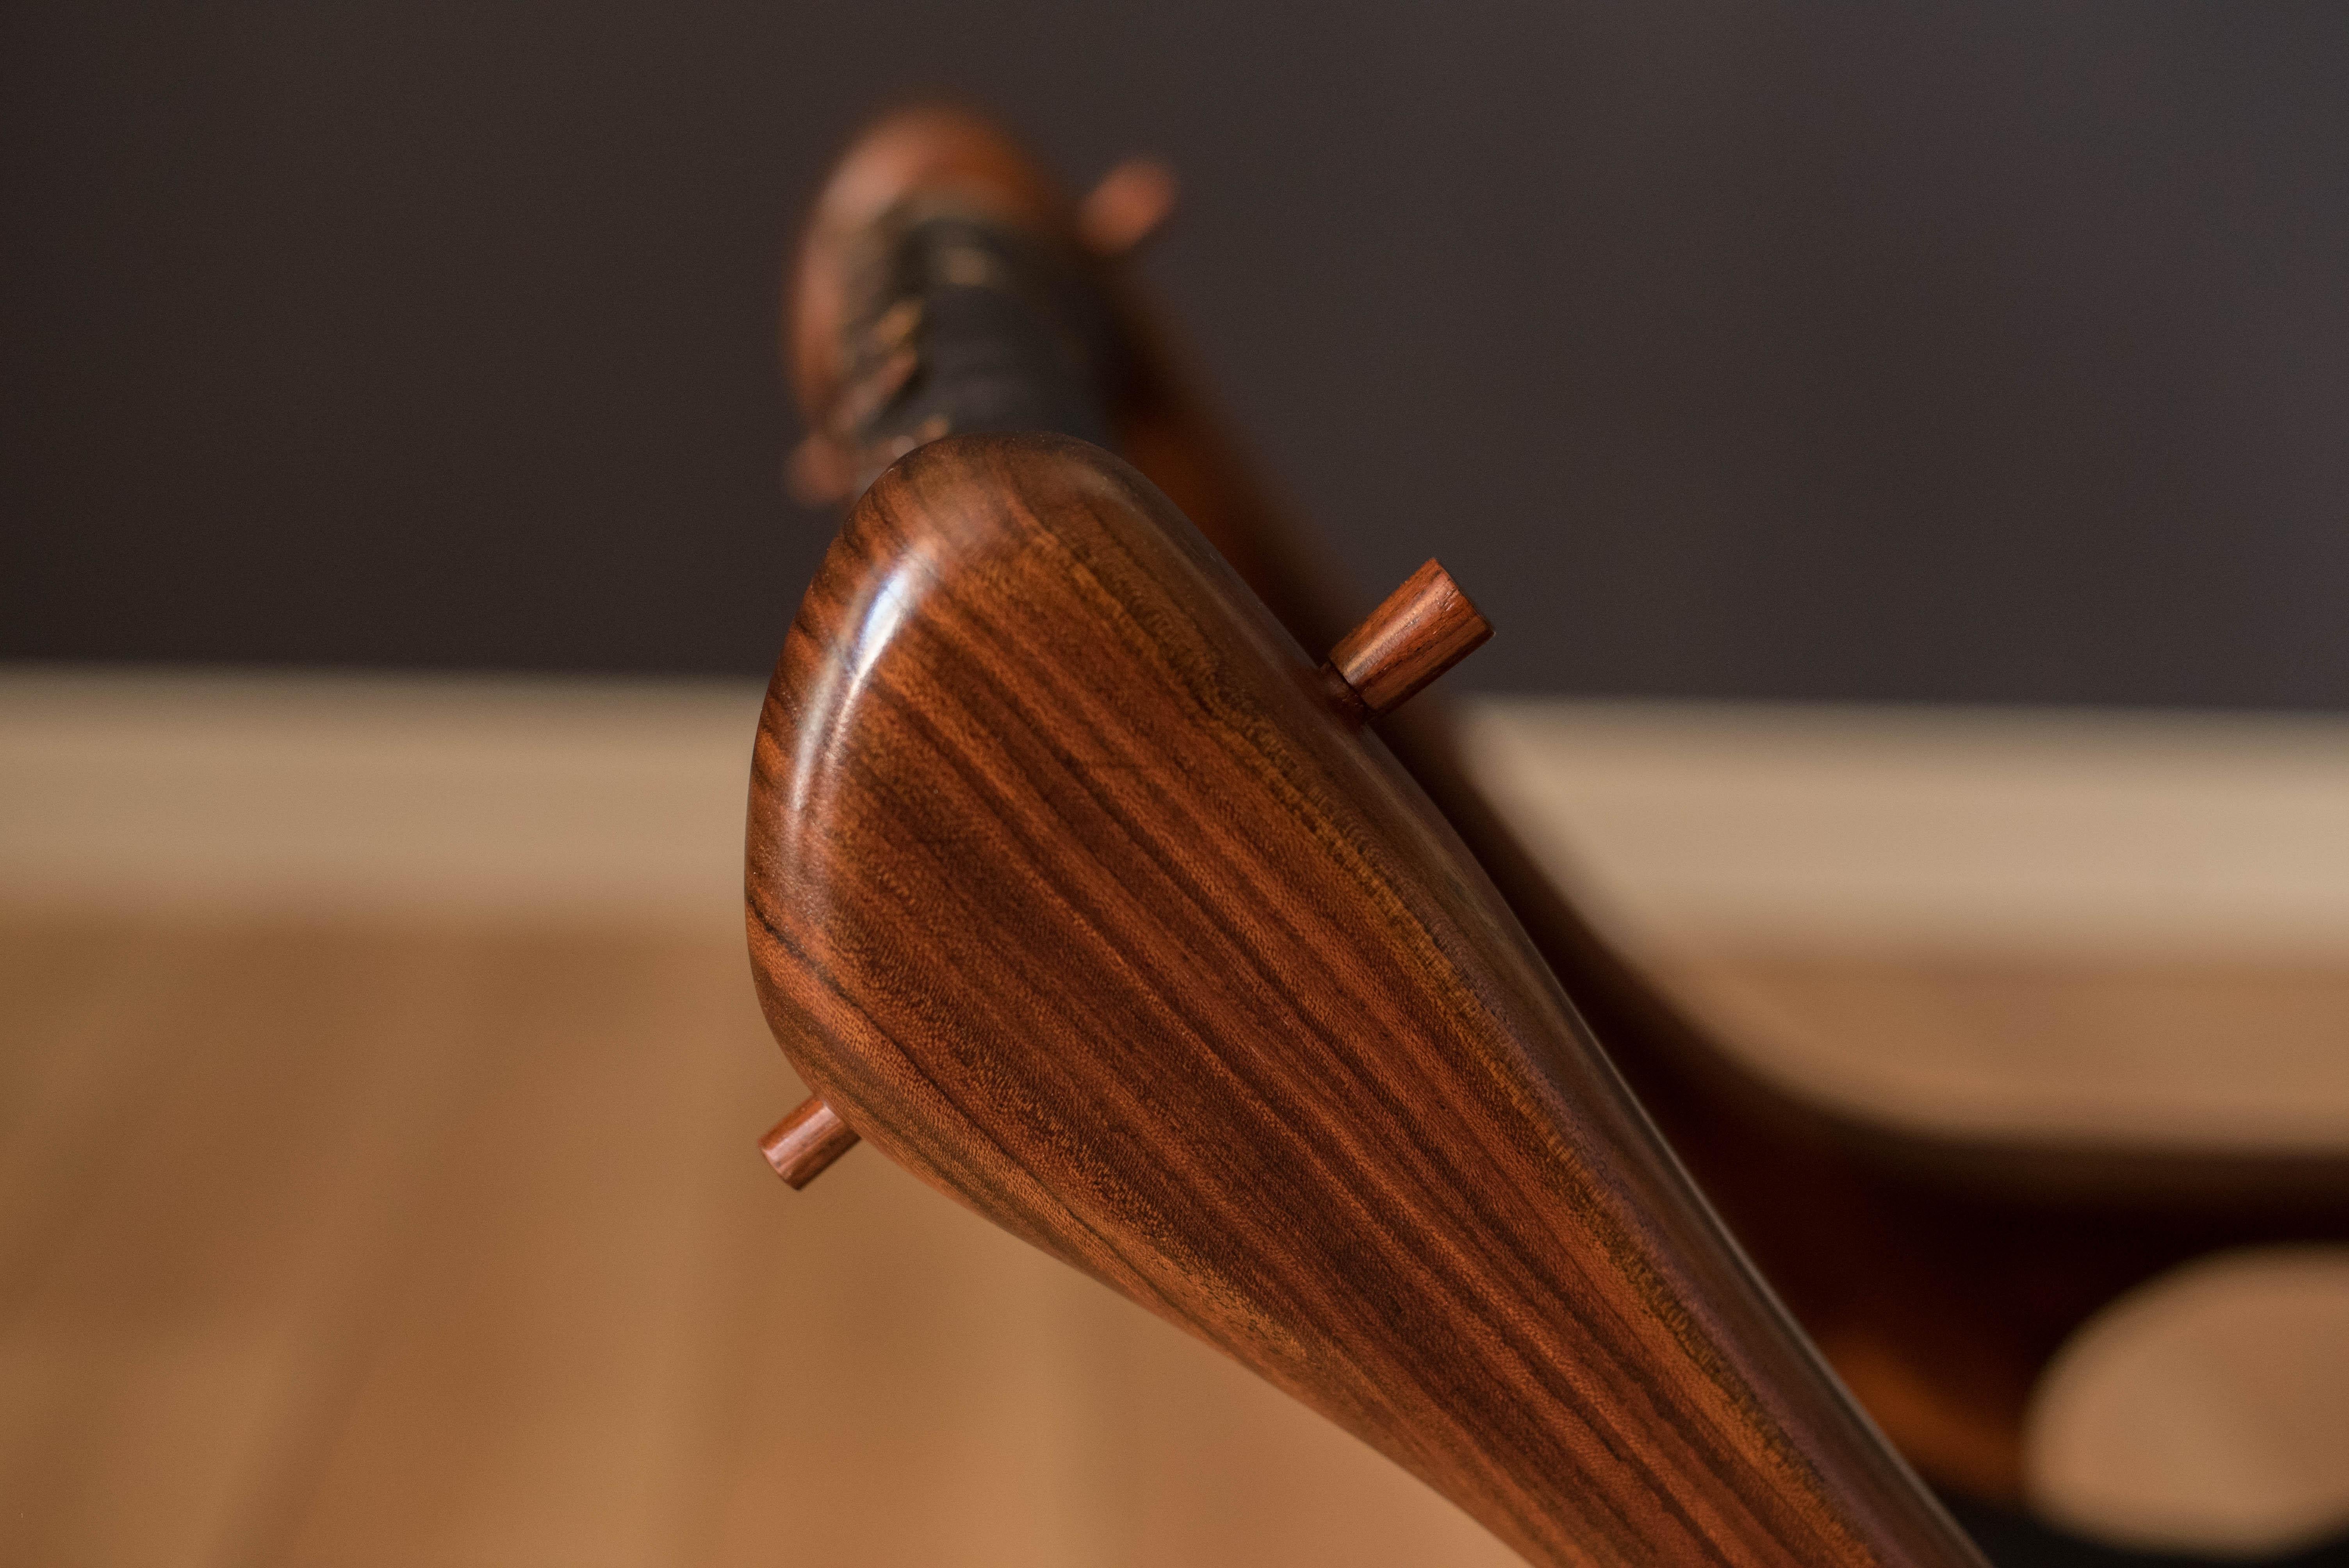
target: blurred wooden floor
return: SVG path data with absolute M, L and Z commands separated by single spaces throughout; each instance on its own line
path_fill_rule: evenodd
M 894 1564 L 1500 1563 L 1515 1561 L 1432 1494 L 1204 1348 L 951 1205 L 867 1151 L 795 1198 L 763 1167 L 752 1140 L 796 1092 L 756 1013 L 739 943 L 667 931 L 242 919 L 210 923 L 15 913 L 0 923 L 0 1560 L 28 1564 Z
M 36 1564 L 1499 1564 L 1515 1561 L 1416 1482 L 1179 1334 L 987 1226 L 864 1150 L 794 1196 L 763 1168 L 752 1140 L 799 1092 L 757 1016 L 734 911 L 750 692 L 0 678 L 0 1563 Z M 1821 853 L 1791 808 L 1757 822 L 1687 726 L 1625 738 L 1621 714 L 1557 730 L 1537 714 L 1485 742 L 1529 825 L 1556 820 L 1603 888 L 1629 883 L 1627 923 L 1791 1083 L 1887 1117 L 2138 1140 L 2349 1144 L 2349 954 L 2329 870 L 2349 846 L 2306 788 L 2264 813 L 2298 838 L 2298 873 L 2230 882 L 2203 857 L 2204 903 L 2104 948 L 2057 942 L 2092 904 L 2024 878 L 1985 892 L 1972 854 L 1944 855 L 1948 897 L 1885 912 L 1936 876 L 1933 842 L 1845 851 L 1844 881 L 1774 915 L 1753 865 L 1704 861 L 1704 833 Z M 2115 843 L 2126 899 L 2150 875 Z M 2261 779 L 2308 761 L 2291 738 Z M 1935 832 L 1930 810 L 1882 840 Z

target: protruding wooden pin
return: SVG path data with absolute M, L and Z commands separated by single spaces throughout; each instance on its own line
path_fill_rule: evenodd
M 1173 213 L 1177 199 L 1177 181 L 1170 166 L 1150 158 L 1133 158 L 1112 169 L 1081 201 L 1076 220 L 1081 242 L 1098 257 L 1112 259 L 1129 254 L 1154 235 Z
M 1438 562 L 1430 559 L 1338 644 L 1322 668 L 1335 697 L 1355 723 L 1391 712 L 1489 639 L 1493 629 Z
M 859 1141 L 859 1138 L 821 1098 L 812 1096 L 760 1140 L 760 1150 L 774 1171 L 794 1190 L 802 1189 Z

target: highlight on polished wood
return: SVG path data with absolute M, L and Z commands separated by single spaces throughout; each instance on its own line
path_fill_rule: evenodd
M 1492 637 L 1493 628 L 1440 563 L 1431 558 L 1332 649 L 1327 666 L 1370 717 L 1383 716 L 1412 697 Z
M 746 887 L 752 966 L 771 1026 L 804 1080 L 897 1163 L 1247 1365 L 1423 1478 L 1535 1563 L 1977 1564 L 1973 1550 L 1869 1427 L 1757 1282 L 1595 1047 L 1512 915 L 1397 767 L 1319 697 L 1317 666 L 1166 500 L 1123 460 L 1054 436 L 954 436 L 926 445 L 888 469 L 854 507 L 792 624 L 762 712 L 753 769 Z
M 761 1151 L 775 1172 L 793 1190 L 802 1189 L 857 1143 L 860 1139 L 820 1097 L 811 1097 L 760 1140 Z

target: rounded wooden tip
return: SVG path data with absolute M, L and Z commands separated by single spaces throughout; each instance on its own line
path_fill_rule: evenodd
M 859 1141 L 859 1136 L 819 1097 L 811 1097 L 760 1140 L 760 1150 L 777 1174 L 795 1191 L 802 1188 Z
M 1362 711 L 1355 718 L 1382 716 L 1408 699 L 1490 638 L 1493 628 L 1437 561 L 1430 559 L 1332 650 L 1324 671 L 1335 679 L 1333 693 L 1344 708 L 1349 695 Z

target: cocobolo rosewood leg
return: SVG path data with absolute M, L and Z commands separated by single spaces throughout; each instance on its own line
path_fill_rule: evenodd
M 1977 1556 L 1859 1415 L 1750 1271 L 1598 1049 L 1506 906 L 1405 774 L 1326 699 L 1323 672 L 1163 494 L 1116 457 L 1061 436 L 948 435 L 889 467 L 855 504 L 797 613 L 762 709 L 752 769 L 745 885 L 752 969 L 773 1034 L 812 1089 L 883 1153 L 991 1219 L 1233 1356 L 1417 1473 L 1538 1565 L 1706 1563 L 1724 1568 L 1980 1568 Z M 1426 573 L 1330 664 L 1368 713 L 1401 698 L 1482 637 L 1482 622 L 1438 571 Z
M 759 1140 L 761 1152 L 781 1178 L 794 1190 L 802 1189 L 859 1141 L 859 1138 L 820 1097 L 811 1097 Z

